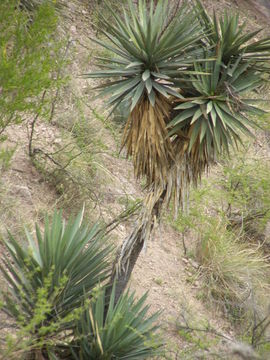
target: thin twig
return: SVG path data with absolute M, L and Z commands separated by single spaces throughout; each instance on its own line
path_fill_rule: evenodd
M 36 122 L 40 113 L 38 110 L 31 124 L 31 129 L 29 141 L 28 146 L 28 152 L 30 157 L 33 157 L 34 153 L 33 152 L 32 146 L 33 140 L 34 131 Z M 44 101 L 46 93 L 46 90 L 44 90 L 41 100 L 41 104 L 39 105 L 42 105 Z
M 202 329 L 204 328 L 196 328 L 192 327 L 189 325 L 177 325 L 177 329 L 181 329 L 189 331 L 193 331 L 204 332 L 212 334 L 222 338 L 226 339 L 226 340 L 231 342 L 232 340 L 231 338 L 223 334 L 212 328 L 206 329 L 208 328 Z

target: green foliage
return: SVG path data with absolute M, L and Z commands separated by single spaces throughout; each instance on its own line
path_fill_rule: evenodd
M 50 3 L 57 7 L 62 7 L 64 4 L 65 3 L 61 0 L 18 0 L 18 1 L 20 8 L 28 11 L 31 12 L 35 11 L 39 6 L 48 3 Z
M 206 153 L 208 158 L 214 158 L 225 151 L 229 154 L 229 147 L 241 143 L 240 133 L 248 136 L 252 135 L 248 127 L 256 124 L 246 117 L 246 112 L 263 115 L 264 111 L 250 105 L 248 100 L 240 98 L 241 93 L 249 91 L 257 87 L 262 81 L 254 69 L 247 71 L 247 67 L 238 65 L 241 58 L 240 56 L 236 63 L 231 62 L 223 70 L 222 56 L 221 52 L 217 54 L 217 60 L 199 65 L 195 65 L 195 69 L 199 72 L 204 73 L 209 73 L 209 75 L 198 75 L 190 76 L 188 85 L 186 87 L 188 100 L 183 99 L 182 104 L 175 107 L 175 110 L 180 110 L 176 116 L 169 124 L 170 131 L 169 134 L 173 135 L 180 131 L 184 132 L 190 128 L 190 138 L 188 150 L 191 151 L 195 145 L 199 148 L 199 156 L 201 157 Z
M 262 237 L 265 230 L 265 226 L 270 218 L 270 201 L 269 197 L 270 185 L 270 171 L 269 164 L 257 156 L 252 156 L 246 147 L 247 151 L 239 152 L 237 156 L 232 159 L 224 159 L 222 166 L 223 173 L 219 180 L 219 184 L 221 188 L 220 195 L 226 202 L 223 210 L 228 218 L 232 226 L 238 229 L 242 227 L 243 235 L 251 239 L 258 237 L 258 241 Z
M 115 305 L 115 286 L 111 294 L 109 304 L 107 303 L 105 295 L 105 289 L 98 291 L 96 298 L 91 301 L 89 311 L 86 311 L 82 319 L 78 324 L 77 335 L 80 340 L 78 345 L 79 349 L 77 359 L 110 359 L 114 358 L 121 359 L 144 359 L 155 354 L 162 344 L 152 335 L 157 328 L 153 324 L 157 318 L 157 313 L 145 319 L 149 306 L 144 304 L 146 299 L 146 295 L 136 301 L 134 297 L 134 293 L 130 295 L 127 293 L 121 296 Z
M 179 214 L 178 219 L 172 222 L 176 229 L 183 233 L 189 229 L 198 239 L 195 252 L 197 260 L 201 266 L 199 272 L 205 284 L 205 292 L 207 297 L 225 306 L 231 315 L 235 318 L 247 313 L 250 309 L 249 296 L 254 292 L 254 302 L 259 304 L 264 301 L 260 290 L 269 288 L 268 276 L 269 272 L 268 257 L 263 255 L 263 251 L 265 244 L 265 226 L 270 217 L 269 211 L 270 171 L 269 165 L 253 154 L 246 147 L 245 151 L 236 153 L 234 158 L 223 158 L 212 177 L 204 180 L 202 186 L 191 192 L 189 214 Z
M 132 99 L 131 111 L 146 92 L 149 100 L 154 107 L 156 92 L 166 96 L 170 94 L 177 98 L 181 97 L 179 101 L 184 103 L 175 107 L 177 115 L 169 124 L 170 136 L 186 130 L 190 139 L 189 152 L 195 145 L 199 147 L 200 158 L 205 151 L 211 159 L 224 150 L 228 150 L 230 144 L 240 142 L 239 131 L 250 134 L 247 126 L 253 123 L 244 116 L 246 112 L 262 115 L 263 111 L 251 105 L 248 100 L 243 98 L 242 93 L 261 86 L 262 80 L 258 73 L 266 72 L 268 68 L 263 64 L 269 59 L 270 49 L 270 39 L 254 40 L 259 31 L 244 33 L 245 25 L 240 26 L 238 15 L 226 14 L 218 19 L 215 14 L 212 21 L 201 3 L 196 0 L 195 15 L 184 6 L 173 13 L 173 7 L 168 11 L 167 1 L 159 1 L 155 7 L 152 0 L 149 6 L 143 1 L 139 1 L 138 14 L 130 2 L 130 15 L 123 9 L 124 19 L 114 13 L 115 26 L 103 18 L 101 32 L 113 45 L 99 40 L 93 40 L 115 54 L 116 58 L 100 58 L 104 70 L 86 75 L 93 78 L 118 78 L 114 81 L 99 86 L 102 95 L 111 95 L 108 104 L 117 106 L 128 99 Z M 171 88 L 173 87 L 180 90 L 182 96 Z
M 107 5 L 107 1 L 96 0 L 92 0 L 89 4 L 89 10 L 91 14 L 91 20 L 95 30 L 96 30 L 96 35 L 99 36 L 99 28 L 102 27 L 102 16 L 104 17 L 105 16 L 107 20 L 112 21 L 113 17 L 111 10 L 112 9 L 114 14 L 118 10 L 120 6 L 126 6 L 127 2 L 127 0 L 111 0 L 109 1 L 110 9 L 108 9 Z M 107 52 L 107 55 L 110 56 L 111 52 L 106 50 L 107 49 L 103 49 L 104 52 Z
M 197 0 L 198 18 L 204 30 L 208 47 L 205 51 L 205 59 L 214 58 L 215 60 L 194 64 L 194 69 L 202 75 L 188 75 L 186 85 L 179 81 L 178 86 L 185 89 L 185 99 L 179 100 L 181 104 L 175 107 L 177 114 L 169 124 L 171 136 L 181 131 L 188 134 L 190 138 L 188 151 L 192 152 L 196 148 L 201 159 L 213 159 L 224 151 L 229 152 L 229 147 L 241 143 L 240 133 L 251 135 L 249 127 L 256 125 L 247 116 L 247 114 L 264 115 L 264 111 L 254 106 L 256 99 L 248 99 L 244 96 L 263 84 L 264 80 L 261 74 L 269 71 L 265 61 L 269 61 L 270 49 L 270 38 L 257 40 L 256 36 L 260 31 L 245 33 L 245 24 L 240 26 L 239 21 L 239 15 L 230 15 L 226 13 L 220 19 L 214 14 L 213 21 L 206 13 L 201 3 Z
M 19 0 L 19 5 L 23 8 L 29 11 L 33 11 L 34 10 L 43 3 L 47 1 L 45 0 L 46 1 L 42 0 Z
M 12 158 L 16 150 L 16 147 L 14 147 L 12 148 L 0 149 L 0 169 L 1 171 L 6 170 L 8 169 Z M 1 144 L 1 140 L 0 138 L 0 142 Z
M 206 12 L 200 0 L 196 0 L 199 20 L 207 35 L 207 40 L 210 46 L 215 46 L 218 44 L 222 54 L 222 61 L 226 66 L 230 63 L 232 59 L 239 64 L 247 64 L 251 61 L 253 66 L 257 61 L 263 68 L 257 67 L 258 70 L 267 71 L 267 65 L 265 61 L 269 60 L 270 38 L 262 38 L 258 40 L 257 36 L 262 30 L 262 29 L 251 32 L 246 31 L 246 22 L 241 24 L 239 20 L 239 14 L 231 14 L 225 11 L 224 16 L 218 18 L 214 12 L 213 20 Z M 238 60 L 240 56 L 242 58 Z
M 70 220 L 66 225 L 60 213 L 55 213 L 51 225 L 46 217 L 44 235 L 36 224 L 36 241 L 26 229 L 25 235 L 29 243 L 28 247 L 22 246 L 9 234 L 9 240 L 3 240 L 9 256 L 4 255 L 3 264 L 0 268 L 10 287 L 8 291 L 3 293 L 5 304 L 4 310 L 24 326 L 30 326 L 32 332 L 44 331 L 44 327 L 48 326 L 53 319 L 57 320 L 65 317 L 80 305 L 84 296 L 90 296 L 92 290 L 98 282 L 104 281 L 109 273 L 108 257 L 112 249 L 110 245 L 105 245 L 102 233 L 97 225 L 90 229 L 82 224 L 82 211 L 74 221 Z
M 185 68 L 193 65 L 194 58 L 188 55 L 198 48 L 195 44 L 202 36 L 199 25 L 193 13 L 184 5 L 174 13 L 175 9 L 168 6 L 168 1 L 159 1 L 155 8 L 152 0 L 148 8 L 146 1 L 141 0 L 137 10 L 129 0 L 129 13 L 123 8 L 124 21 L 118 15 L 111 11 L 115 24 L 107 20 L 100 14 L 102 21 L 99 30 L 112 44 L 96 39 L 92 40 L 109 50 L 117 57 L 97 58 L 108 63 L 101 66 L 105 69 L 85 75 L 92 78 L 116 78 L 116 80 L 97 87 L 103 89 L 102 95 L 112 95 L 107 104 L 117 106 L 123 101 L 132 99 L 131 110 L 135 107 L 145 92 L 151 104 L 155 105 L 155 97 L 158 93 L 168 97 L 172 95 L 180 97 L 179 93 L 172 89 L 172 77 L 180 77 L 190 72 Z
M 173 224 L 180 232 L 184 232 L 188 228 L 196 230 L 204 224 L 210 215 L 219 217 L 225 221 L 229 227 L 234 227 L 239 235 L 252 239 L 252 228 L 253 230 L 253 235 L 264 233 L 266 223 L 270 218 L 270 200 L 268 195 L 270 190 L 270 171 L 269 164 L 257 155 L 252 153 L 251 147 L 246 145 L 244 149 L 235 153 L 233 158 L 225 156 L 221 159 L 219 164 L 215 169 L 215 174 L 210 178 L 204 179 L 201 186 L 197 189 L 193 190 L 190 195 L 189 210 L 188 214 L 181 213 Z
M 51 223 L 45 218 L 44 233 L 36 224 L 36 239 L 26 230 L 26 237 L 29 243 L 28 247 L 21 245 L 9 234 L 9 239 L 3 241 L 6 253 L 3 257 L 3 263 L 0 268 L 9 287 L 1 291 L 2 300 L 0 304 L 0 310 L 4 312 L 14 320 L 17 328 L 15 334 L 6 337 L 2 353 L 4 358 L 37 358 L 42 354 L 45 358 L 60 359 L 109 359 L 113 357 L 129 359 L 143 359 L 157 353 L 162 343 L 153 336 L 157 328 L 154 324 L 158 314 L 147 316 L 149 306 L 145 305 L 146 295 L 135 301 L 135 294 L 123 294 L 115 304 L 115 285 L 108 300 L 106 281 L 108 277 L 110 268 L 109 260 L 113 247 L 105 243 L 104 232 L 97 224 L 90 229 L 82 223 L 83 219 L 83 211 L 81 211 L 73 222 L 71 218 L 66 224 L 62 217 L 61 212 L 55 212 Z
M 269 287 L 266 277 L 267 271 L 269 271 L 269 265 L 267 265 L 267 258 L 263 256 L 258 248 L 249 246 L 240 242 L 233 233 L 226 229 L 226 223 L 222 225 L 217 221 L 209 218 L 208 223 L 204 223 L 204 232 L 202 233 L 200 241 L 197 247 L 197 259 L 201 265 L 200 270 L 203 279 L 205 283 L 205 288 L 208 293 L 209 298 L 217 300 L 219 304 L 224 304 L 235 318 L 237 315 L 236 310 L 240 315 L 243 310 L 246 311 L 247 302 L 246 301 L 249 297 L 251 292 L 256 292 L 258 287 Z
M 192 334 L 191 331 L 180 329 L 178 333 L 179 333 L 179 336 L 187 342 L 194 345 L 191 346 L 191 350 L 189 347 L 188 352 L 191 353 L 199 350 L 208 350 L 210 346 L 212 343 L 208 338 L 207 340 L 207 335 L 202 336 L 197 336 Z
M 54 78 L 54 74 L 60 65 L 58 57 L 60 57 L 61 42 L 55 40 L 55 36 L 58 21 L 53 3 L 49 1 L 43 1 L 31 14 L 31 19 L 26 11 L 19 9 L 17 0 L 3 0 L 0 4 L 0 91 L 0 132 L 3 132 L 8 125 L 20 123 L 26 117 L 37 113 L 43 115 L 46 110 L 46 101 L 41 102 L 42 94 L 43 93 L 57 87 L 62 81 L 61 77 L 57 79 Z
M 46 181 L 50 183 L 56 190 L 59 196 L 58 201 L 59 206 L 72 214 L 80 209 L 82 203 L 85 203 L 87 209 L 91 212 L 90 208 L 99 201 L 95 193 L 94 185 L 97 169 L 108 173 L 103 164 L 100 154 L 107 151 L 108 147 L 103 140 L 104 130 L 93 118 L 89 119 L 86 115 L 84 104 L 86 100 L 74 94 L 71 83 L 68 83 L 66 87 L 61 90 L 61 95 L 67 91 L 72 93 L 69 100 L 72 110 L 68 115 L 65 113 L 61 116 L 57 116 L 54 120 L 54 124 L 61 130 L 54 142 L 54 147 L 44 147 L 35 151 L 33 161 L 35 166 L 42 175 Z M 97 120 L 103 122 L 105 118 L 100 119 L 98 113 L 90 106 L 91 111 Z
M 90 132 L 94 130 L 89 123 L 88 119 L 84 115 L 84 113 L 81 107 L 79 100 L 78 99 L 77 106 L 80 113 L 80 119 L 73 124 L 71 131 L 72 135 L 75 139 L 79 149 L 83 152 L 87 154 L 88 152 L 88 157 L 93 156 L 95 150 L 97 151 L 106 150 L 106 146 L 99 137 L 89 136 Z M 92 158 L 89 158 L 89 166 L 91 163 Z

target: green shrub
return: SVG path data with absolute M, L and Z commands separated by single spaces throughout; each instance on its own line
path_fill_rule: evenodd
M 197 247 L 197 259 L 200 265 L 200 273 L 203 279 L 208 296 L 220 304 L 224 304 L 227 309 L 231 312 L 236 312 L 243 314 L 247 311 L 250 297 L 259 289 L 264 288 L 270 289 L 267 280 L 266 275 L 270 268 L 266 260 L 258 247 L 252 247 L 240 242 L 233 233 L 226 228 L 226 222 L 221 223 L 217 219 L 209 219 L 208 223 L 204 223 L 204 229 Z
M 39 6 L 49 1 L 47 0 L 19 0 L 19 3 L 20 7 L 29 11 L 33 11 L 34 10 Z
M 0 3 L 0 85 L 0 134 L 10 125 L 19 123 L 33 114 L 45 115 L 47 99 L 42 100 L 42 94 L 59 86 L 62 81 L 61 76 L 55 79 L 55 73 L 61 65 L 59 61 L 62 43 L 55 40 L 55 34 L 57 31 L 58 20 L 53 3 L 49 1 L 45 1 L 32 12 L 30 18 L 27 12 L 19 9 L 19 0 L 2 0 Z
M 221 162 L 222 166 L 222 171 L 217 183 L 220 188 L 220 201 L 223 196 L 224 205 L 223 210 L 229 221 L 231 227 L 245 235 L 245 239 L 257 240 L 263 243 L 264 237 L 265 227 L 270 218 L 270 200 L 269 196 L 270 188 L 270 168 L 268 162 L 253 154 L 250 148 L 246 147 L 244 151 L 238 152 L 234 158 L 230 159 L 226 158 Z

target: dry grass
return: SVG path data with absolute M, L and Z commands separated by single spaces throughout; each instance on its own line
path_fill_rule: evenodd
M 267 262 L 268 258 L 262 254 L 260 247 L 253 247 L 238 240 L 233 233 L 227 230 L 226 224 L 213 220 L 207 225 L 208 229 L 204 233 L 197 247 L 197 258 L 200 264 L 200 273 L 204 281 L 208 297 L 213 300 L 225 306 L 226 309 L 233 312 L 242 310 L 246 311 L 250 304 L 253 297 L 263 289 L 269 291 L 269 283 L 268 278 L 270 267 Z

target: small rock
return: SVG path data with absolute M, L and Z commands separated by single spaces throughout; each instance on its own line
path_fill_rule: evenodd
M 77 26 L 73 25 L 70 27 L 70 31 L 73 33 L 76 33 L 77 31 L 76 27 Z
M 60 144 L 61 144 L 62 140 L 61 138 L 57 138 L 54 140 L 54 144 L 57 144 L 55 145 Z
M 188 261 L 190 262 L 191 266 L 195 268 L 196 269 L 200 268 L 199 267 L 199 264 L 195 261 L 193 260 Z

